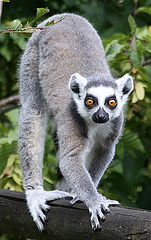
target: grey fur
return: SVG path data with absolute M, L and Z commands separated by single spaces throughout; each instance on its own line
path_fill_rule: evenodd
M 115 88 L 117 87 L 114 79 L 113 78 L 113 77 L 107 75 L 107 76 L 102 75 L 102 77 L 101 74 L 99 76 L 95 75 L 97 76 L 93 75 L 95 76 L 91 76 L 87 78 L 88 82 L 86 87 L 87 89 L 92 87 L 94 86 L 98 87 L 96 86 L 101 86 L 102 84 L 102 86 Z
M 87 92 L 94 87 L 96 88 L 100 86 L 109 87 L 117 91 L 118 85 L 111 75 L 105 57 L 103 46 L 100 38 L 95 30 L 87 20 L 77 15 L 71 14 L 62 14 L 66 17 L 60 22 L 48 27 L 43 30 L 37 30 L 31 37 L 28 42 L 20 64 L 20 97 L 21 107 L 19 123 L 19 144 L 23 175 L 23 183 L 26 194 L 28 206 L 33 218 L 40 230 L 44 227 L 38 218 L 46 219 L 40 208 L 47 209 L 45 201 L 65 196 L 65 192 L 50 192 L 49 197 L 43 189 L 42 172 L 42 163 L 44 151 L 44 146 L 47 122 L 47 118 L 51 113 L 52 119 L 52 129 L 54 138 L 57 139 L 56 143 L 58 150 L 57 156 L 61 173 L 64 177 L 57 185 L 58 189 L 72 192 L 76 199 L 84 201 L 90 211 L 92 228 L 96 229 L 100 228 L 99 217 L 104 218 L 101 208 L 108 210 L 109 204 L 117 204 L 117 201 L 107 200 L 98 193 L 96 188 L 108 165 L 114 157 L 115 147 L 122 130 L 123 122 L 123 106 L 119 111 L 119 115 L 114 117 L 104 124 L 97 124 L 84 116 L 82 108 L 80 109 L 77 100 L 82 102 L 84 92 Z M 76 85 L 72 83 L 71 92 L 68 87 L 68 83 L 71 75 L 77 72 L 88 80 L 79 79 Z M 132 86 L 124 97 L 122 90 L 125 87 L 120 84 L 120 99 L 126 99 L 132 89 Z M 63 15 L 57 15 L 48 19 L 39 25 L 41 28 L 48 21 L 59 19 Z M 36 202 L 34 202 L 34 194 L 36 194 Z M 37 212 L 35 205 L 39 207 Z M 77 77 L 73 76 L 75 82 Z M 88 112 L 94 111 L 89 109 Z M 83 111 L 87 111 L 85 107 Z M 78 84 L 81 80 L 81 85 Z M 86 81 L 86 86 L 84 87 Z

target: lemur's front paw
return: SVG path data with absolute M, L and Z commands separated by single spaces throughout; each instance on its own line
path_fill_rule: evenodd
M 96 205 L 95 203 L 93 206 L 89 207 L 89 211 L 91 215 L 91 221 L 92 229 L 95 230 L 101 230 L 101 228 L 102 228 L 100 223 L 99 220 L 100 218 L 103 221 L 105 221 L 106 217 L 105 216 L 103 213 L 108 213 L 110 212 L 109 205 L 119 205 L 120 203 L 118 201 L 114 200 L 107 199 L 103 196 L 100 193 L 99 195 L 99 200 Z
M 101 228 L 102 228 L 100 223 L 99 220 L 100 218 L 103 222 L 106 218 L 102 212 L 101 209 L 100 204 L 95 204 L 95 205 L 89 208 L 89 211 L 91 215 L 91 225 L 93 230 L 101 230 Z
M 101 208 L 104 213 L 109 213 L 110 211 L 109 206 L 112 205 L 119 205 L 121 204 L 117 201 L 116 200 L 112 200 L 108 199 L 100 194 L 99 193 L 100 200 Z
M 46 218 L 46 214 L 45 216 L 44 211 L 48 211 L 50 208 L 50 207 L 47 203 L 47 201 L 51 201 L 57 199 L 67 197 L 71 197 L 71 195 L 69 193 L 61 191 L 56 190 L 54 191 L 44 191 L 43 188 L 39 188 L 41 189 L 27 190 L 26 193 L 26 198 L 28 207 L 33 219 L 35 222 L 40 231 L 44 230 L 44 223 L 47 219 Z

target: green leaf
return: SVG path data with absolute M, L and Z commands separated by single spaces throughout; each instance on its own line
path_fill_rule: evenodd
M 107 60 L 109 61 L 113 60 L 116 56 L 118 54 L 121 52 L 121 48 L 122 50 L 125 46 L 121 44 L 119 44 L 117 40 L 113 40 L 111 43 L 106 46 L 105 51 L 106 49 Z
M 37 8 L 36 19 L 36 20 L 44 15 L 49 12 L 51 11 L 47 8 Z
M 145 47 L 146 51 L 149 51 L 147 52 L 151 53 L 151 43 L 149 44 Z
M 8 161 L 7 166 L 10 167 L 13 165 L 16 159 L 16 155 L 15 154 L 11 154 L 8 159 Z
M 133 64 L 136 65 L 140 66 L 142 61 L 142 56 L 140 52 L 135 50 L 130 49 L 129 53 L 130 51 L 130 58 Z
M 139 28 L 137 27 L 135 34 L 135 36 L 139 39 L 143 39 L 147 41 L 148 42 L 150 42 L 151 38 L 151 32 L 150 34 L 148 26 L 143 27 Z
M 20 20 L 18 19 L 16 19 L 12 21 L 8 29 L 10 30 L 15 29 L 21 28 L 22 26 L 22 24 Z
M 135 131 L 135 133 L 128 130 L 126 130 L 123 136 L 120 141 L 120 144 L 123 144 L 124 148 L 126 149 L 130 152 L 138 151 L 141 152 L 145 152 L 144 147 L 137 133 Z
M 51 184 L 55 184 L 54 183 L 49 177 L 45 176 L 44 175 L 44 180 Z
M 112 166 L 112 171 L 117 172 L 115 173 L 123 174 L 123 170 L 122 165 L 121 163 L 117 165 L 113 167 Z
M 4 2 L 10 2 L 10 0 L 1 0 Z
M 47 8 L 37 8 L 36 16 L 34 20 L 30 22 L 26 25 L 26 28 L 31 27 L 34 22 L 47 13 L 48 13 L 51 11 Z M 29 29 L 25 30 L 27 33 L 28 30 Z M 32 28 L 32 32 L 35 32 L 33 30 Z M 30 28 L 29 30 L 31 30 Z M 30 31 L 29 33 L 31 33 Z
M 145 49 L 144 42 L 140 40 L 136 40 L 135 42 L 136 50 L 142 54 L 143 55 L 146 50 Z
M 7 117 L 12 124 L 14 128 L 16 125 L 17 127 L 18 121 L 19 110 L 17 109 L 15 109 L 13 110 L 6 113 L 5 112 L 5 116 L 7 116 Z
M 143 100 L 145 96 L 144 84 L 140 82 L 136 82 L 135 86 L 136 94 L 139 100 Z
M 129 60 L 123 61 L 125 60 L 121 61 L 121 65 L 120 63 L 122 71 L 123 72 L 127 72 L 131 70 L 131 66 L 130 62 L 127 61 Z
M 49 21 L 44 25 L 46 26 L 53 25 L 55 23 L 53 19 L 50 23 Z
M 0 175 L 2 174 L 7 164 L 8 159 L 9 155 L 13 152 L 12 151 L 13 146 L 8 144 L 2 144 L 0 147 Z
M 8 134 L 7 138 L 7 142 L 10 144 L 15 141 L 17 141 L 18 135 L 18 129 L 13 129 L 15 130 L 11 130 Z
M 131 33 L 134 33 L 136 31 L 136 27 L 137 27 L 136 23 L 133 17 L 131 16 L 133 15 L 129 15 L 128 20 L 129 25 L 131 30 Z
M 6 62 L 10 62 L 12 60 L 13 56 L 13 52 L 8 49 L 9 48 L 5 46 L 7 45 L 2 44 L 4 45 L 1 45 L 0 50 L 0 54 L 8 61 Z
M 22 183 L 22 181 L 21 177 L 16 174 L 13 174 L 12 177 L 15 182 L 15 184 L 16 182 L 18 186 L 19 184 L 19 187 Z
M 12 126 L 11 130 L 8 132 L 7 136 L 0 139 L 0 143 L 2 144 L 6 144 L 7 143 L 12 144 L 14 141 L 14 144 L 17 140 L 18 134 L 18 115 L 19 111 L 20 110 L 16 109 L 14 110 L 13 110 L 9 112 L 8 112 L 4 115 L 7 116 L 8 120 L 11 122 Z
M 143 81 L 147 81 L 149 84 L 150 86 L 150 78 L 151 80 L 150 75 L 150 66 L 146 66 L 145 68 L 140 67 L 142 66 L 137 66 L 138 72 L 141 77 L 142 82 Z M 149 67 L 148 72 L 147 71 L 147 67 Z
M 134 92 L 133 90 L 132 101 L 133 104 L 137 102 L 138 100 L 138 98 L 135 90 Z
M 140 175 L 142 167 L 143 167 L 144 161 L 142 161 L 142 159 L 137 153 L 137 156 L 136 157 L 132 156 L 129 152 L 126 151 L 125 156 L 123 162 L 123 172 L 125 180 L 131 185 L 135 184 L 136 182 L 136 181 Z
M 151 7 L 141 7 L 137 9 L 138 13 L 143 12 L 143 13 L 147 13 L 147 14 L 151 15 Z
M 26 40 L 24 36 L 22 35 L 24 34 L 16 34 L 18 33 L 15 34 L 11 33 L 10 36 L 12 40 L 13 38 L 14 44 L 15 44 L 22 50 L 24 50 L 26 46 L 27 41 Z M 26 32 L 25 30 L 24 32 Z

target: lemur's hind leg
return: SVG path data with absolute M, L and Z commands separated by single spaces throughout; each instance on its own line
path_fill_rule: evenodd
M 21 105 L 19 123 L 19 144 L 20 154 L 23 176 L 23 183 L 25 191 L 27 202 L 28 207 L 31 214 L 39 229 L 42 230 L 43 228 L 43 222 L 46 218 L 42 210 L 48 210 L 49 206 L 47 205 L 47 201 L 53 200 L 59 198 L 69 196 L 69 194 L 65 192 L 57 191 L 44 191 L 43 187 L 42 172 L 42 166 L 44 151 L 44 147 L 46 131 L 47 123 L 47 108 L 43 96 L 38 77 L 38 51 L 36 41 L 31 39 L 28 44 L 25 52 L 22 58 L 22 61 L 20 67 L 20 101 Z

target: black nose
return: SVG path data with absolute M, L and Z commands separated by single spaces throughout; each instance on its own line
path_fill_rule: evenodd
M 94 113 L 92 118 L 95 123 L 106 123 L 109 119 L 109 114 L 102 108 L 101 108 L 96 112 Z

